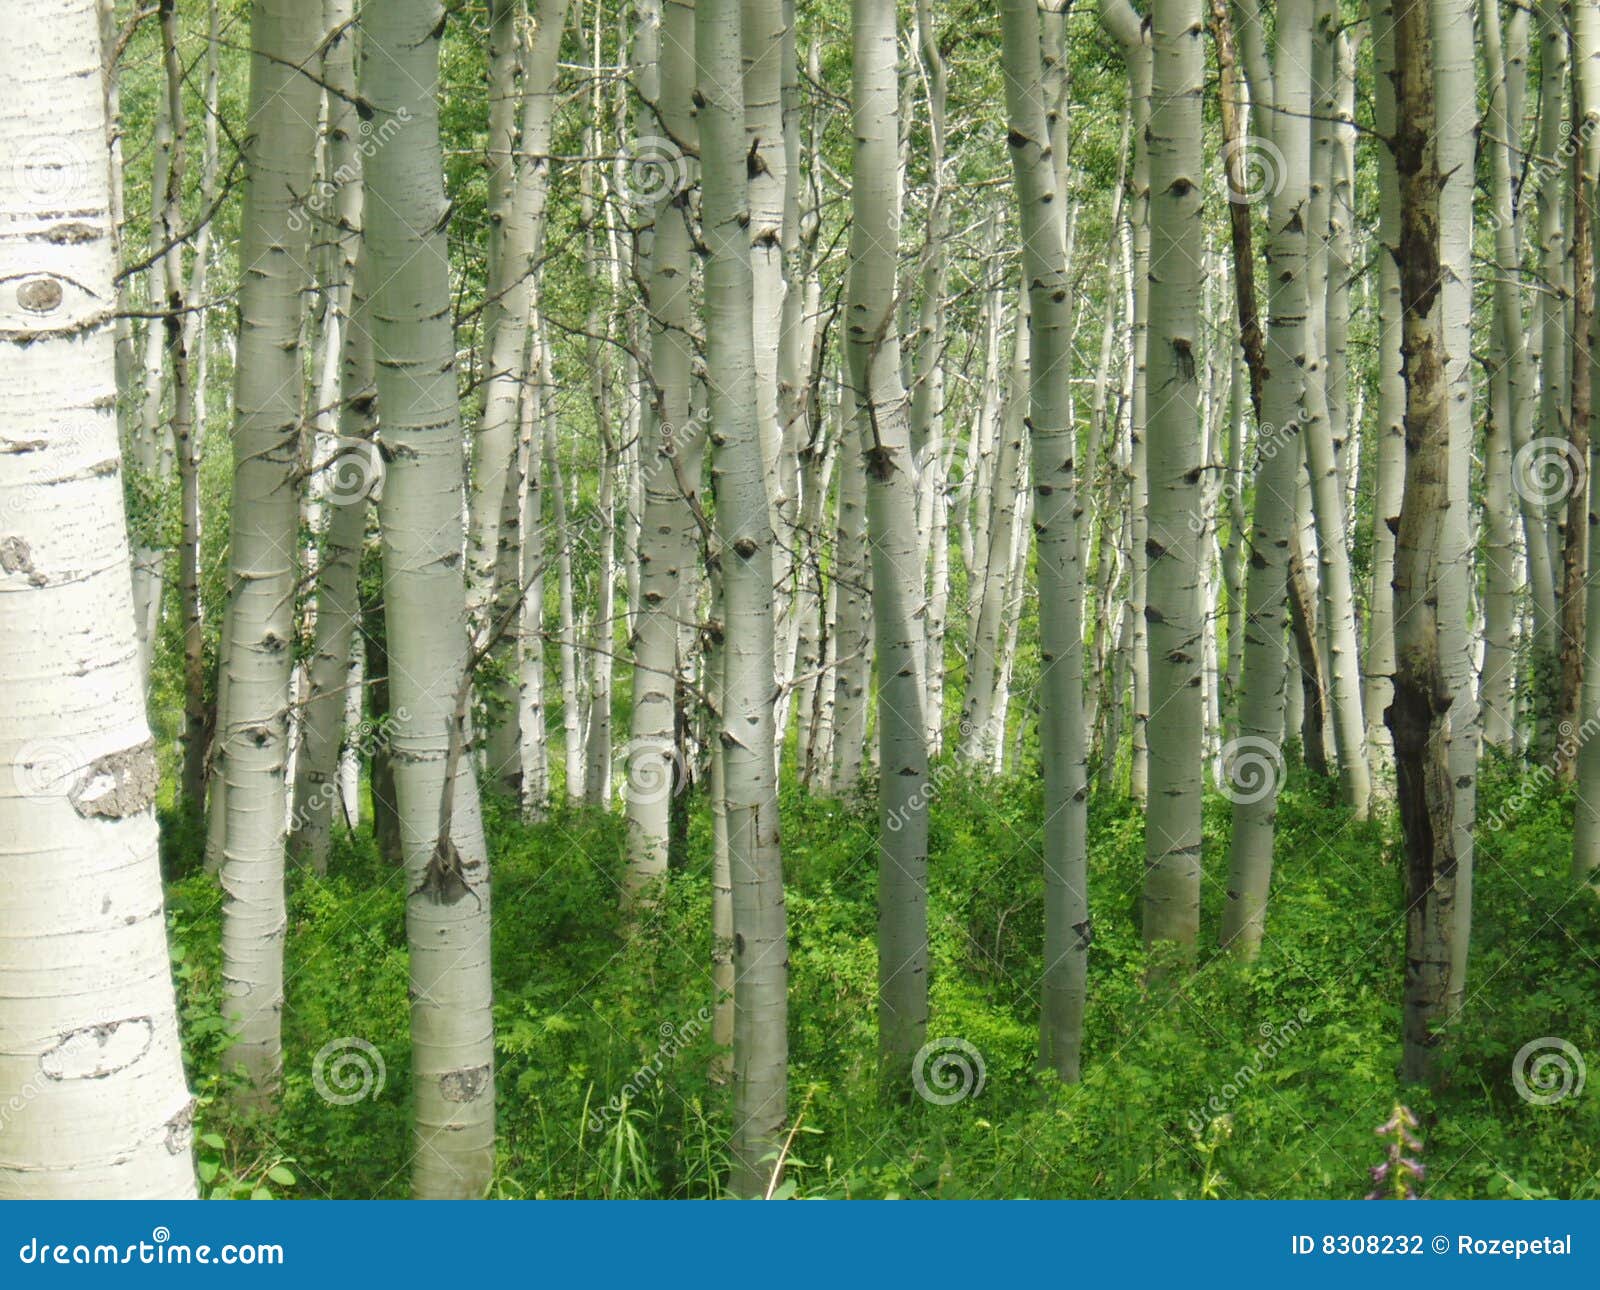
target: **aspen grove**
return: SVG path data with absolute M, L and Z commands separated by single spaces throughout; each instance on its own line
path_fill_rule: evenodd
M 1600 565 L 1600 0 L 11 0 L 0 48 L 0 1197 L 1593 1197 L 1600 1194 L 1600 1099 L 1583 1085 L 1600 1048 Z

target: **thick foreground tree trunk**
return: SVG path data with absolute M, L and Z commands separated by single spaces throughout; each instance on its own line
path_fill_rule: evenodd
M 0 1198 L 193 1198 L 192 1101 L 185 1085 L 165 930 L 155 815 L 156 756 L 145 714 L 116 423 L 114 258 L 99 24 L 93 0 L 27 0 L 8 11 L 11 29 L 0 45 L 0 157 L 0 258 L 8 268 L 0 300 L 0 597 L 0 877 Z

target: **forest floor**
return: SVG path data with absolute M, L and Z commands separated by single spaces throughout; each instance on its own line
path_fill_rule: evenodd
M 1101 794 L 1091 805 L 1091 903 L 1094 931 L 1082 1083 L 1064 1088 L 1034 1075 L 1042 916 L 1039 788 L 1033 779 L 980 782 L 942 773 L 932 811 L 929 918 L 932 950 L 932 1039 L 961 1040 L 927 1071 L 928 1098 L 882 1104 L 875 1083 L 875 813 L 869 799 L 841 804 L 785 788 L 783 837 L 790 939 L 791 1114 L 800 1117 L 783 1193 L 812 1197 L 1358 1198 L 1385 1148 L 1373 1131 L 1403 1098 L 1423 1117 L 1425 1193 L 1435 1197 L 1600 1197 L 1600 1088 L 1544 1106 L 1518 1095 L 1512 1065 L 1525 1044 L 1562 1039 L 1592 1059 L 1600 1052 L 1600 910 L 1569 881 L 1571 800 L 1507 764 L 1486 763 L 1481 781 L 1470 995 L 1449 1036 L 1437 1094 L 1403 1093 L 1396 1077 L 1402 974 L 1401 878 L 1393 813 L 1356 823 L 1339 807 L 1334 784 L 1292 770 L 1279 806 L 1277 862 L 1264 952 L 1248 969 L 1213 949 L 1225 887 L 1229 803 L 1207 801 L 1203 951 L 1197 971 L 1149 978 L 1138 931 L 1143 815 L 1133 804 Z M 619 817 L 573 807 L 532 826 L 491 802 L 500 1154 L 494 1194 L 505 1197 L 704 1197 L 718 1195 L 729 1099 L 710 1079 L 709 815 L 697 801 L 687 868 L 631 938 L 617 913 L 624 831 Z M 403 879 L 361 834 L 338 843 L 329 878 L 295 877 L 290 897 L 283 1106 L 268 1120 L 233 1108 L 220 1069 L 219 895 L 213 878 L 197 873 L 169 885 L 169 909 L 191 1083 L 199 1096 L 200 1174 L 213 1194 L 359 1198 L 407 1194 L 409 1070 Z

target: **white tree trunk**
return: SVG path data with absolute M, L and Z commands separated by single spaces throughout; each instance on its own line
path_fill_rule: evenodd
M 1041 761 L 1044 778 L 1045 966 L 1042 984 L 1040 1064 L 1066 1082 L 1079 1078 L 1090 932 L 1087 885 L 1086 736 L 1083 714 L 1082 579 L 1078 546 L 1074 426 L 1066 396 L 1072 356 L 1069 328 L 1069 274 L 1058 211 L 1061 198 L 1050 153 L 1037 8 L 1033 0 L 1007 0 L 1002 12 L 1008 135 L 1020 213 L 1024 273 L 1031 301 L 1030 425 L 1033 437 L 1034 527 L 1038 546 L 1042 686 Z
M 494 1090 L 490 968 L 489 867 L 468 740 L 468 640 L 461 503 L 462 446 L 453 346 L 437 87 L 443 8 L 436 0 L 394 0 L 366 11 L 362 93 L 372 105 L 374 129 L 393 133 L 369 160 L 367 230 L 377 390 L 388 462 L 380 506 L 393 725 L 391 748 L 408 884 L 414 1129 L 413 1192 L 422 1199 L 483 1196 L 494 1168 Z
M 779 1147 L 787 1100 L 787 945 L 774 765 L 772 521 L 759 433 L 752 319 L 753 290 L 744 161 L 744 104 L 739 70 L 740 0 L 700 0 L 696 17 L 697 94 L 704 173 L 705 294 L 709 409 L 723 582 L 724 653 L 719 728 L 730 876 L 735 1007 L 733 1161 L 731 1189 L 738 1196 L 761 1196 L 777 1172 L 769 1157 Z
M 318 91 L 314 81 L 294 69 L 311 65 L 322 30 L 320 0 L 256 0 L 252 7 L 251 113 L 246 156 L 250 169 L 243 214 L 230 580 L 225 720 L 218 737 L 226 788 L 225 850 L 222 861 L 224 1010 L 236 1037 L 226 1060 L 244 1067 L 258 1098 L 273 1097 L 280 1072 L 285 925 L 284 870 L 288 728 L 297 579 L 302 302 L 309 286 L 309 218 L 300 195 L 309 192 L 315 153 Z
M 897 1092 L 907 1087 L 912 1058 L 922 1045 L 927 1022 L 927 763 L 921 620 L 923 567 L 915 514 L 916 483 L 895 307 L 896 244 L 899 221 L 897 30 L 894 0 L 853 0 L 852 118 L 855 133 L 846 343 L 858 432 L 863 438 L 877 661 L 877 720 L 880 767 L 879 818 L 879 1044 L 884 1087 Z
M 8 87 L 0 126 L 0 251 L 7 273 L 0 308 L 0 649 L 0 903 L 6 946 L 0 975 L 0 1198 L 193 1199 L 192 1103 L 184 1078 L 165 930 L 154 805 L 158 765 L 145 715 L 117 437 L 112 226 L 99 25 L 94 0 L 26 0 L 7 13 L 13 27 L 0 47 L 0 83 Z

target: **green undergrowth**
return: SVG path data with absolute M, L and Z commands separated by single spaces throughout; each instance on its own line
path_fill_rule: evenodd
M 1392 812 L 1357 823 L 1338 804 L 1335 786 L 1294 770 L 1280 799 L 1278 850 L 1266 944 L 1248 968 L 1213 950 L 1225 889 L 1229 803 L 1208 799 L 1202 944 L 1196 971 L 1148 962 L 1138 932 L 1143 813 L 1105 794 L 1091 804 L 1093 943 L 1082 1082 L 1064 1087 L 1033 1072 L 1043 934 L 1039 786 L 1032 777 L 987 782 L 942 772 L 932 805 L 929 915 L 932 955 L 930 1040 L 961 1041 L 927 1069 L 930 1099 L 884 1100 L 876 1080 L 874 816 L 870 801 L 835 802 L 785 788 L 783 838 L 790 940 L 790 1107 L 799 1117 L 782 1194 L 810 1197 L 1361 1197 L 1384 1145 L 1372 1132 L 1400 1099 L 1423 1118 L 1425 1194 L 1438 1197 L 1600 1196 L 1600 1088 L 1538 1106 L 1518 1096 L 1512 1065 L 1530 1041 L 1561 1039 L 1590 1060 L 1600 1053 L 1600 911 L 1569 882 L 1570 804 L 1554 787 L 1530 795 L 1516 766 L 1493 763 L 1483 773 L 1472 971 L 1467 1004 L 1449 1036 L 1436 1093 L 1403 1090 L 1396 1077 L 1402 972 L 1401 874 Z M 506 1197 L 718 1196 L 729 1091 L 711 1077 L 709 813 L 696 802 L 687 865 L 630 935 L 617 910 L 625 832 L 617 816 L 567 807 L 532 825 L 491 802 L 500 1156 L 493 1194 Z M 407 1194 L 409 1077 L 404 880 L 362 835 L 339 840 L 327 879 L 296 875 L 291 888 L 282 1108 L 270 1118 L 238 1110 L 224 1075 L 215 880 L 197 873 L 170 887 L 170 913 L 191 1082 L 198 1094 L 201 1173 L 215 1195 L 387 1197 Z M 317 1054 L 324 1053 L 322 1085 L 342 1053 L 352 1061 L 332 1102 L 318 1089 Z

